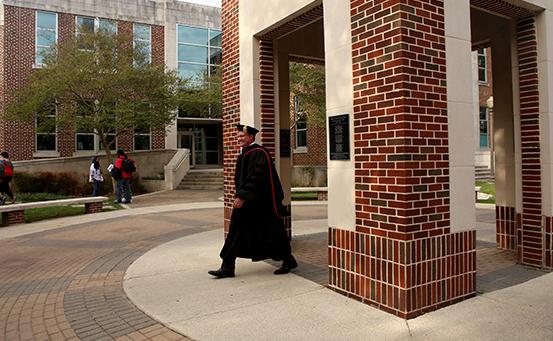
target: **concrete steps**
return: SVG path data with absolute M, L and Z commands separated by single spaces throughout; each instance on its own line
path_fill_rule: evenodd
M 216 190 L 223 189 L 223 181 L 224 181 L 222 169 L 200 169 L 198 170 L 191 170 L 183 179 L 177 188 L 177 189 L 182 190 L 190 189 L 193 190 Z
M 485 166 L 475 166 L 475 179 L 478 180 L 493 180 L 494 178 L 492 174 L 491 173 L 491 169 Z

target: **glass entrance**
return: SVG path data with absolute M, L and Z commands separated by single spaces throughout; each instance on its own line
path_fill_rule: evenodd
M 196 166 L 209 165 L 222 165 L 222 145 L 220 136 L 222 133 L 222 128 L 220 124 L 179 124 L 178 141 L 179 148 L 185 148 L 190 149 L 192 157 L 191 164 Z

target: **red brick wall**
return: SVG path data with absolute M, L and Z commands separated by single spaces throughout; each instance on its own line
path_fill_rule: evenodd
M 3 94 L 9 104 L 11 100 L 10 93 L 26 86 L 33 71 L 33 66 L 35 58 L 35 10 L 10 6 L 4 6 L 5 14 L 5 30 L 2 41 L 4 45 L 2 61 L 6 67 L 2 69 L 3 79 Z M 1 121 L 0 126 L 0 149 L 7 149 L 14 160 L 32 159 L 35 148 L 35 122 L 27 123 Z M 59 127 L 57 137 L 58 153 L 63 157 L 72 156 L 75 151 L 75 131 L 73 127 Z M 152 63 L 164 64 L 164 26 L 152 25 Z M 75 31 L 75 15 L 67 13 L 58 13 L 58 44 L 74 37 Z M 153 131 L 152 136 L 152 149 L 165 149 L 165 137 L 163 131 Z M 119 32 L 132 36 L 132 23 L 119 20 L 118 25 Z M 132 150 L 132 136 L 121 136 L 117 141 L 127 150 Z
M 517 41 L 519 68 L 520 104 L 521 151 L 522 171 L 522 223 L 518 238 L 519 242 L 518 250 L 520 262 L 527 265 L 542 266 L 544 262 L 543 255 L 543 229 L 541 201 L 541 190 L 540 141 L 539 104 L 537 57 L 537 45 L 535 16 L 524 18 L 517 21 Z
M 297 152 L 295 147 L 296 145 L 296 127 L 291 129 L 291 143 L 293 155 L 293 166 L 326 166 L 327 164 L 326 128 L 324 127 L 310 126 L 308 122 L 307 129 L 307 152 Z M 293 114 L 291 118 L 293 118 Z
M 6 101 L 9 105 L 13 100 L 13 92 L 25 87 L 31 74 L 34 61 L 34 50 L 35 34 L 34 29 L 35 15 L 35 11 L 31 9 L 8 6 L 4 6 L 4 69 L 3 78 Z M 34 148 L 35 135 L 34 122 L 27 123 L 2 121 L 0 129 L 3 130 L 4 139 L 1 142 L 0 149 L 4 149 L 9 152 L 13 160 L 32 159 Z
M 234 183 L 235 162 L 240 150 L 236 140 L 236 131 L 235 124 L 240 123 L 240 95 L 239 54 L 239 14 L 238 10 L 239 6 L 239 0 L 222 0 L 222 48 L 223 52 L 222 71 L 222 87 L 223 91 L 222 102 L 223 132 L 224 199 L 225 203 L 224 218 L 224 231 L 228 231 L 232 209 L 232 204 L 235 192 Z
M 449 226 L 449 178 L 444 26 L 443 1 L 414 1 L 404 5 L 397 2 L 365 1 L 360 0 L 351 2 L 353 51 L 354 89 L 354 123 L 357 224 L 359 230 L 399 239 L 412 239 L 423 238 L 448 232 Z
M 444 20 L 443 0 L 405 1 L 351 0 L 354 95 L 354 159 L 355 163 L 356 231 L 346 231 L 331 227 L 330 232 L 330 287 L 386 311 L 405 318 L 410 318 L 474 295 L 476 290 L 475 231 L 449 233 L 449 180 Z
M 274 67 L 273 44 L 272 40 L 259 40 L 260 66 L 260 93 L 261 97 L 260 101 L 261 111 L 261 118 L 260 141 L 271 153 L 274 157 L 275 153 L 275 110 L 274 87 Z

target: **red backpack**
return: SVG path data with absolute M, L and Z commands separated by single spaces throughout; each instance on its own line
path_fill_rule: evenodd
M 12 177 L 13 175 L 13 164 L 8 160 L 4 160 L 0 161 L 0 174 L 4 177 Z M 3 174 L 1 174 L 2 172 L 3 170 Z

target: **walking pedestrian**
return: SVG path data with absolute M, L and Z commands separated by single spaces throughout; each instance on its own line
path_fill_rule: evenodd
M 136 168 L 134 160 L 130 159 L 122 149 L 117 149 L 117 158 L 112 172 L 116 173 L 114 176 L 116 180 L 116 189 L 115 193 L 116 199 L 116 203 L 132 203 L 132 194 L 131 187 L 132 173 L 136 171 Z
M 6 196 L 11 199 L 12 204 L 16 202 L 16 197 L 11 190 L 10 185 L 11 180 L 12 182 L 13 176 L 13 164 L 9 158 L 9 155 L 7 151 L 2 151 L 0 154 L 0 205 L 3 205 L 7 199 Z
M 235 262 L 237 257 L 252 259 L 252 261 L 260 261 L 266 259 L 272 259 L 276 261 L 283 261 L 281 267 L 274 271 L 274 274 L 285 274 L 297 267 L 297 263 L 291 252 L 291 246 L 284 226 L 283 209 L 282 201 L 284 196 L 281 184 L 269 151 L 264 147 L 254 142 L 258 130 L 250 126 L 238 124 L 236 126 L 238 130 L 237 138 L 242 150 L 236 161 L 235 182 L 236 192 L 228 235 L 220 254 L 222 265 L 218 270 L 210 270 L 209 274 L 218 278 L 235 277 Z
M 93 185 L 92 197 L 93 196 L 98 196 L 101 185 L 101 184 L 104 180 L 99 161 L 99 157 L 98 156 L 94 156 L 91 163 L 89 171 L 89 180 Z

